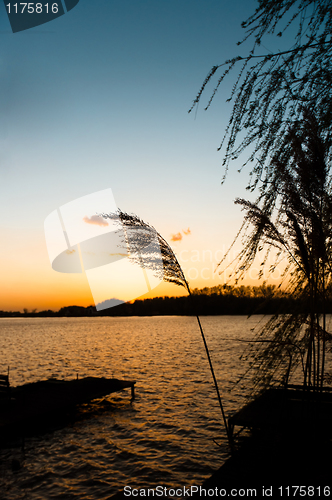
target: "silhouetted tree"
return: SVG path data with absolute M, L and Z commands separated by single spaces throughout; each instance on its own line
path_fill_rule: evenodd
M 324 385 L 326 346 L 332 337 L 326 330 L 325 303 L 327 298 L 331 298 L 332 276 L 332 204 L 331 149 L 317 120 L 311 113 L 305 110 L 300 126 L 290 128 L 285 140 L 285 148 L 282 153 L 274 155 L 271 164 L 278 182 L 274 192 L 275 201 L 273 211 L 270 204 L 260 197 L 255 204 L 241 198 L 235 201 L 242 206 L 246 214 L 243 229 L 247 239 L 238 257 L 237 276 L 241 279 L 252 264 L 256 256 L 260 255 L 262 269 L 266 267 L 268 257 L 272 248 L 276 249 L 276 259 L 270 269 L 272 272 L 286 255 L 287 261 L 284 274 L 284 279 L 294 297 L 301 297 L 301 304 L 305 303 L 305 310 L 300 312 L 295 310 L 292 315 L 274 316 L 260 333 L 250 353 L 257 371 L 257 379 L 269 383 L 276 374 L 288 379 L 288 352 L 292 359 L 303 362 L 303 376 L 304 386 L 319 389 Z
M 271 319 L 251 352 L 259 379 L 268 382 L 277 374 L 289 375 L 285 355 L 286 351 L 294 360 L 303 361 L 304 385 L 322 388 L 325 374 L 326 343 L 332 337 L 326 332 L 325 303 L 331 294 L 331 179 L 330 164 L 332 107 L 331 103 L 332 77 L 331 57 L 332 53 L 332 12 L 330 0 L 259 0 L 255 13 L 241 25 L 246 29 L 246 35 L 239 45 L 248 40 L 253 39 L 252 50 L 244 57 L 239 56 L 212 67 L 194 101 L 190 111 L 198 105 L 209 83 L 215 83 L 205 109 L 209 108 L 225 78 L 238 67 L 238 74 L 228 99 L 234 105 L 219 150 L 225 145 L 224 163 L 226 175 L 230 162 L 245 151 L 250 151 L 243 165 L 254 162 L 248 189 L 259 188 L 259 195 L 255 203 L 242 199 L 236 200 L 247 214 L 240 234 L 245 235 L 243 248 L 238 256 L 237 279 L 241 279 L 257 257 L 262 255 L 260 277 L 266 270 L 272 247 L 276 250 L 276 259 L 270 270 L 274 271 L 286 253 L 288 259 L 283 277 L 289 280 L 288 287 L 300 304 L 307 303 L 306 312 L 295 311 L 291 316 L 277 316 Z M 281 50 L 268 51 L 263 44 L 268 36 L 276 42 L 287 30 L 294 33 L 294 44 Z

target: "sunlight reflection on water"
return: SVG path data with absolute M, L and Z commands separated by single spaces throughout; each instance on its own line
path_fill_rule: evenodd
M 2 499 L 50 499 L 54 498 L 107 499 L 126 485 L 134 487 L 154 487 L 158 485 L 177 487 L 199 484 L 217 468 L 228 455 L 226 438 L 210 372 L 198 326 L 195 317 L 168 317 L 102 318 L 46 318 L 0 319 L 0 339 L 2 350 L 0 373 L 5 373 L 9 364 L 11 385 L 18 385 L 51 377 L 68 379 L 89 376 L 105 376 L 136 381 L 136 400 L 131 405 L 129 391 L 108 396 L 88 417 L 46 435 L 26 439 L 24 456 L 18 447 L 1 450 L 0 486 L 4 492 Z M 235 339 L 252 338 L 251 328 L 260 326 L 266 317 L 213 316 L 201 319 L 211 353 L 227 416 L 243 405 L 245 394 L 241 388 L 233 385 L 246 368 L 238 359 L 245 346 Z M 11 466 L 13 457 L 18 459 L 22 466 L 18 472 L 12 473 Z M 214 437 L 220 444 L 219 448 L 213 441 Z

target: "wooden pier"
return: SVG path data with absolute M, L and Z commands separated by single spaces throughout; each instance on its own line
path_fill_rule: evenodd
M 79 405 L 91 402 L 93 400 L 102 398 L 110 394 L 127 388 L 131 388 L 131 400 L 135 398 L 135 381 L 126 381 L 115 379 L 89 377 L 81 379 L 65 380 L 50 379 L 10 388 L 10 392 L 0 399 L 0 441 L 8 436 L 21 437 L 39 430 L 49 424 L 62 420 Z
M 304 389 L 300 386 L 290 386 L 286 388 L 270 388 L 251 402 L 246 405 L 232 416 L 229 418 L 228 423 L 231 435 L 234 436 L 234 431 L 235 427 L 241 428 L 248 428 L 254 431 L 262 431 L 290 433 L 301 433 L 305 430 L 306 434 L 321 432 L 326 436 L 332 434 L 331 424 L 332 420 L 332 394 L 331 390 L 326 389 L 320 392 Z
M 202 485 L 203 490 L 222 491 L 223 496 L 231 496 L 231 490 L 242 491 L 242 496 L 249 497 L 264 498 L 271 496 L 279 498 L 287 496 L 298 498 L 308 495 L 317 498 L 328 492 L 327 497 L 332 493 L 331 476 L 332 434 L 332 389 L 319 392 L 306 390 L 299 386 L 290 386 L 286 388 L 271 388 L 246 405 L 228 419 L 234 447 L 225 463 L 209 478 Z M 250 429 L 249 435 L 236 439 L 242 428 Z M 191 498 L 198 498 L 200 494 L 195 494 Z M 297 487 L 291 485 L 301 485 L 301 489 Z

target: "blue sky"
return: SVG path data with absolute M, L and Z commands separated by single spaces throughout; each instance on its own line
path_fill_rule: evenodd
M 7 291 L 0 295 L 0 309 L 44 307 L 47 300 L 56 305 L 79 302 L 77 287 L 87 286 L 82 276 L 73 286 L 72 275 L 60 276 L 50 268 L 43 233 L 44 219 L 56 208 L 79 197 L 111 187 L 117 205 L 127 212 L 134 212 L 151 223 L 170 241 L 172 234 L 182 232 L 183 239 L 172 245 L 178 255 L 185 249 L 185 268 L 189 254 L 206 250 L 219 254 L 230 244 L 242 220 L 239 208 L 232 205 L 236 196 L 247 196 L 245 189 L 248 175 L 236 173 L 240 163 L 233 165 L 226 183 L 222 186 L 222 153 L 217 150 L 232 108 L 224 103 L 233 78 L 220 90 L 212 107 L 205 113 L 201 104 L 197 114 L 188 114 L 191 103 L 210 68 L 239 53 L 245 55 L 248 45 L 238 48 L 235 43 L 244 35 L 240 25 L 256 8 L 256 0 L 235 0 L 231 2 L 212 0 L 97 0 L 80 0 L 79 4 L 67 14 L 47 24 L 15 34 L 11 32 L 4 5 L 0 3 L 0 112 L 1 177 L 0 192 L 0 227 L 2 234 L 1 265 Z M 203 280 L 192 271 L 191 286 L 212 286 L 217 280 Z M 62 288 L 71 292 L 61 303 Z M 186 237 L 182 231 L 189 227 L 192 233 Z M 200 273 L 199 262 L 191 263 Z M 38 298 L 43 289 L 45 301 Z

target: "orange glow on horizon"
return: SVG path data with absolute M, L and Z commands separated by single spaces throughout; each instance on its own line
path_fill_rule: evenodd
M 0 294 L 0 310 L 5 311 L 23 311 L 23 309 L 42 311 L 47 310 L 57 311 L 63 307 L 74 306 L 86 307 L 95 305 L 91 292 L 86 279 L 81 279 L 71 283 L 67 279 L 65 283 L 55 283 L 51 286 L 37 286 L 32 288 L 31 284 L 27 283 L 21 287 L 19 294 L 15 288 L 3 290 Z M 176 297 L 188 295 L 185 288 L 169 283 L 162 283 L 148 293 L 137 297 L 129 302 L 167 296 L 170 297 Z M 237 286 L 258 286 L 262 285 L 262 281 L 254 280 L 245 280 Z M 192 283 L 191 289 L 200 288 L 216 286 L 219 284 L 210 284 L 201 283 L 199 287 Z
M 52 310 L 56 311 L 63 307 L 74 305 L 85 307 L 95 305 L 87 277 L 84 273 L 80 274 L 59 273 L 53 270 L 50 264 L 45 246 L 43 235 L 23 231 L 19 239 L 12 230 L 7 230 L 5 235 L 11 244 L 10 250 L 1 258 L 0 269 L 3 284 L 0 290 L 0 310 L 6 311 L 41 310 Z M 228 276 L 215 272 L 218 261 L 222 256 L 223 250 L 210 251 L 204 247 L 179 247 L 177 249 L 177 257 L 191 289 L 202 288 L 234 283 Z M 119 285 L 108 290 L 107 279 L 104 294 L 106 299 L 115 298 L 125 300 L 132 300 L 168 296 L 182 296 L 187 294 L 185 288 L 173 284 L 162 282 L 150 291 L 142 294 L 142 288 L 137 288 L 134 279 L 134 266 L 127 271 L 120 273 L 115 280 Z M 263 281 L 257 279 L 258 266 L 248 272 L 247 277 L 239 284 L 257 286 L 261 285 Z M 274 279 L 269 279 L 267 283 L 279 285 L 281 272 L 277 272 Z M 122 297 L 116 295 L 117 291 L 123 293 Z

